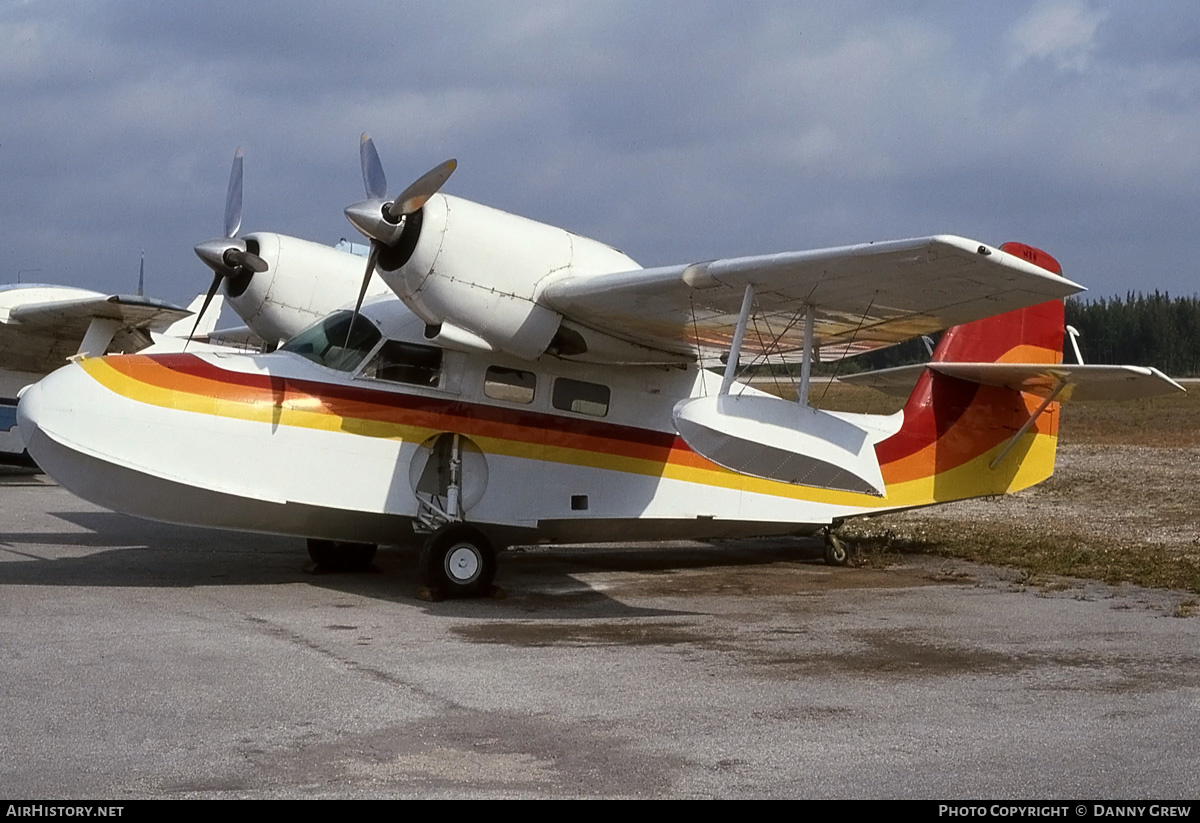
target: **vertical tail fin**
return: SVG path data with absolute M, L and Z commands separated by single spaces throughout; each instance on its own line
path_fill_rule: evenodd
M 195 314 L 201 310 L 206 296 L 200 293 L 187 307 L 191 314 L 163 329 L 162 335 L 184 339 L 192 335 Z M 199 326 L 195 329 L 195 338 L 203 338 L 213 331 L 220 317 L 224 297 L 218 294 L 213 298 L 208 310 L 205 314 L 208 320 L 201 319 Z
M 1027 422 L 1042 402 L 1038 397 L 1007 388 L 984 385 L 924 369 L 904 408 L 904 422 L 899 432 L 876 447 L 890 503 L 917 506 L 970 497 L 1010 493 L 1042 481 L 1052 474 L 1057 441 L 1059 403 L 1051 403 L 1009 452 L 993 469 L 989 464 Z M 943 336 L 933 353 L 932 362 L 1060 363 L 1065 329 L 1063 301 L 1056 300 L 951 328 Z M 1031 247 L 1010 243 L 1000 248 L 1059 274 L 1061 269 L 1051 256 Z
M 948 330 L 933 353 L 934 362 L 985 362 L 1058 363 L 1062 361 L 1062 345 L 1065 332 L 1064 303 L 1057 300 L 988 318 Z M 1019 257 L 1061 276 L 1063 270 L 1056 260 L 1044 252 L 1023 244 L 1010 242 L 1000 246 L 1001 250 Z

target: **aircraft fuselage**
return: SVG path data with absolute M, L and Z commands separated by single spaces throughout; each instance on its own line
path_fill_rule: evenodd
M 343 372 L 287 351 L 266 355 L 208 353 L 90 358 L 73 363 L 27 391 L 20 405 L 20 426 L 32 454 L 47 471 L 82 497 L 121 511 L 172 522 L 338 540 L 399 543 L 448 514 L 487 529 L 502 542 L 609 540 L 633 537 L 692 538 L 810 532 L 840 517 L 880 508 L 879 497 L 809 488 L 750 477 L 723 469 L 694 453 L 675 432 L 671 411 L 678 400 L 716 391 L 720 377 L 693 367 L 621 367 L 577 363 L 546 356 L 532 362 L 493 352 L 440 349 L 437 360 L 421 364 L 423 322 L 409 314 L 406 323 L 355 370 Z M 407 366 L 374 367 L 388 345 L 410 347 Z M 457 488 L 450 490 L 446 462 L 453 456 L 461 463 Z M 376 304 L 397 312 L 395 300 Z

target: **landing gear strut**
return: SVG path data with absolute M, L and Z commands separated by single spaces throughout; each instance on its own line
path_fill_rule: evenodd
M 307 539 L 308 554 L 315 565 L 314 572 L 355 572 L 366 571 L 371 565 L 377 550 L 376 544 L 359 543 L 316 539 Z
M 460 522 L 444 525 L 427 538 L 420 554 L 420 566 L 424 582 L 434 599 L 483 597 L 491 594 L 493 581 L 496 573 L 496 553 L 489 539 L 476 528 Z
M 827 527 L 825 531 L 825 536 L 824 559 L 826 564 L 833 566 L 845 566 L 848 562 L 849 554 L 845 545 L 841 539 L 835 534 L 832 527 Z

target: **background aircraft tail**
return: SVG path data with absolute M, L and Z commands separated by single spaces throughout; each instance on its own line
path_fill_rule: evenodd
M 152 333 L 152 345 L 142 350 L 142 354 L 161 354 L 185 351 L 197 352 L 208 351 L 228 351 L 228 348 L 207 342 L 208 336 L 212 333 L 219 318 L 223 304 L 223 296 L 218 294 L 213 298 L 208 310 L 196 326 L 195 316 L 202 308 L 205 298 L 205 294 L 199 294 L 188 306 L 189 314 L 169 326 L 159 333 Z M 195 325 L 195 337 L 189 337 L 191 333 Z
M 948 329 L 934 350 L 930 364 L 924 367 L 904 407 L 904 422 L 899 432 L 876 446 L 890 505 L 919 506 L 978 496 L 1006 494 L 1031 486 L 1049 477 L 1053 471 L 1059 423 L 1059 402 L 1045 403 L 1046 395 L 1002 385 L 992 385 L 936 371 L 937 364 L 968 363 L 1050 365 L 1061 363 L 1065 329 L 1063 301 L 1055 300 Z M 1059 274 L 1062 270 L 1052 257 L 1028 246 L 1010 243 L 1000 248 Z
M 177 321 L 162 331 L 162 335 L 166 336 L 186 339 L 191 335 L 196 315 L 202 308 L 206 295 L 201 293 L 188 306 L 189 315 Z M 214 330 L 220 316 L 224 299 L 223 295 L 218 294 L 213 297 L 210 305 L 195 332 L 195 339 L 202 339 Z

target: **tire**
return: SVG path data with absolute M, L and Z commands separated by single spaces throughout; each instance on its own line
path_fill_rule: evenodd
M 491 543 L 483 533 L 476 528 L 462 524 L 450 524 L 436 531 L 425 541 L 420 558 L 420 565 L 425 585 L 446 597 L 457 598 L 483 597 L 490 594 L 496 571 L 496 553 Z
M 307 539 L 307 547 L 310 558 L 321 571 L 341 572 L 364 571 L 369 568 L 374 559 L 377 549 L 376 544 L 372 544 L 314 539 Z
M 849 555 L 844 543 L 831 533 L 826 536 L 824 555 L 825 564 L 833 566 L 844 566 L 848 564 Z

